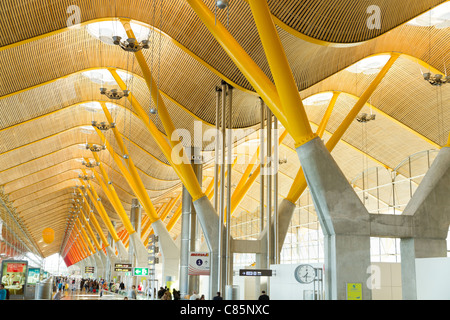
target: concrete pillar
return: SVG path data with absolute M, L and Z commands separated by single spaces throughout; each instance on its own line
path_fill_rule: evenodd
M 417 299 L 415 258 L 447 257 L 447 246 L 446 239 L 448 232 L 450 221 L 450 148 L 445 146 L 440 151 L 411 199 L 404 210 L 403 215 L 409 216 L 413 216 L 413 227 L 414 233 L 413 237 L 403 238 L 401 240 L 402 282 L 402 292 L 404 300 L 413 300 Z
M 159 249 L 161 253 L 162 259 L 162 275 L 163 287 L 170 277 L 171 281 L 176 281 L 178 277 L 180 262 L 180 255 L 179 250 L 171 236 L 167 230 L 164 224 L 161 220 L 156 220 L 152 225 L 155 235 L 158 236 L 159 242 Z
M 188 269 L 189 259 L 190 237 L 190 225 L 189 223 L 192 204 L 192 199 L 189 193 L 183 185 L 182 190 L 182 211 L 181 218 L 180 251 L 180 277 L 179 275 L 180 283 L 180 292 L 181 298 L 189 294 L 190 294 L 189 283 Z
M 199 292 L 199 281 L 198 276 L 188 276 L 189 253 L 194 252 L 198 250 L 198 245 L 197 236 L 199 231 L 197 227 L 198 223 L 196 210 L 193 205 L 191 197 L 183 185 L 182 194 L 182 225 L 180 249 L 180 294 L 183 298 L 186 295 L 191 294 L 194 290 Z M 191 163 L 197 178 L 200 183 L 202 182 L 202 168 L 201 149 L 191 148 Z
M 104 266 L 99 254 L 99 252 L 97 252 L 93 254 L 93 259 L 95 260 L 96 268 L 96 272 L 97 278 L 103 278 L 104 276 Z
M 370 265 L 370 220 L 367 210 L 328 151 L 320 138 L 316 138 L 297 148 L 297 153 L 304 172 L 324 234 L 325 252 L 326 299 L 339 300 L 346 300 L 346 283 L 361 283 L 363 288 L 362 295 L 364 300 L 371 300 L 372 296 L 371 291 L 367 286 L 368 275 L 367 271 Z
M 147 250 L 142 242 L 140 238 L 141 230 L 141 220 L 142 212 L 140 204 L 137 199 L 133 199 L 131 208 L 130 217 L 131 222 L 135 232 L 129 236 L 130 241 L 130 245 L 129 247 L 133 254 L 129 255 L 129 261 L 133 263 L 137 267 L 148 267 L 148 254 Z

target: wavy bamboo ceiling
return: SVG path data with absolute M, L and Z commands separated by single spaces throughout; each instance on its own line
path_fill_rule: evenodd
M 193 137 L 197 120 L 203 133 L 215 125 L 215 88 L 223 79 L 233 86 L 233 124 L 239 141 L 256 139 L 260 121 L 258 97 L 251 86 L 184 0 L 162 1 L 158 0 L 76 1 L 37 0 L 32 2 L 5 0 L 0 3 L 0 138 L 0 185 L 8 207 L 31 236 L 31 240 L 44 257 L 61 250 L 67 215 L 72 203 L 74 187 L 79 185 L 78 176 L 85 167 L 80 163 L 84 156 L 92 160 L 92 153 L 82 148 L 85 143 L 102 144 L 101 139 L 89 129 L 92 120 L 106 121 L 102 111 L 94 112 L 93 105 L 105 99 L 99 92 L 100 82 L 90 81 L 89 72 L 110 67 L 117 69 L 141 105 L 148 111 L 152 105 L 142 73 L 133 55 L 99 40 L 88 31 L 88 26 L 117 17 L 131 19 L 138 24 L 152 29 L 150 49 L 142 51 L 154 75 L 176 128 L 186 129 Z M 362 158 L 366 159 L 366 165 L 393 168 L 410 154 L 443 146 L 448 135 L 450 119 L 450 86 L 433 87 L 424 81 L 421 74 L 429 68 L 435 72 L 445 73 L 450 61 L 450 28 L 425 27 L 407 22 L 446 1 L 411 1 L 407 7 L 401 0 L 353 1 L 268 1 L 269 5 L 302 98 L 333 91 L 341 91 L 324 136 L 327 140 L 373 78 L 375 74 L 354 73 L 346 69 L 369 56 L 398 52 L 402 54 L 374 93 L 363 111 L 377 113 L 377 120 L 364 127 L 355 122 L 332 153 L 350 181 L 363 170 Z M 157 208 L 165 205 L 181 191 L 179 179 L 141 121 L 137 119 L 129 102 L 122 98 L 111 111 L 149 195 Z M 227 28 L 271 80 L 271 75 L 248 4 L 243 0 L 231 2 Z M 300 165 L 292 138 L 288 135 L 280 147 L 280 156 L 288 161 L 280 167 L 279 197 L 285 197 Z M 135 196 L 107 151 L 102 151 L 100 157 L 127 212 Z M 236 217 L 256 212 L 259 200 L 259 185 L 256 181 L 237 209 Z M 328 103 L 305 105 L 312 126 L 319 125 Z M 382 13 L 381 27 L 373 29 L 367 27 L 369 5 L 378 6 Z M 57 236 L 52 244 L 45 247 L 40 242 L 42 231 L 47 226 L 54 227 Z M 71 5 L 79 6 L 81 14 L 81 25 L 67 28 L 67 22 L 73 12 L 67 9 Z M 238 163 L 233 170 L 233 185 L 237 185 L 247 166 Z M 108 201 L 104 201 L 105 208 L 113 221 L 121 228 L 120 220 Z M 212 176 L 210 170 L 205 170 L 203 188 L 207 188 Z M 219 10 L 217 18 L 227 25 L 227 12 Z M 150 117 L 161 132 L 165 133 L 158 116 Z M 211 151 L 210 141 L 199 141 L 205 151 Z M 118 153 L 119 149 L 109 132 L 106 137 Z M 100 197 L 106 199 L 97 182 L 92 181 Z M 178 224 L 171 232 L 174 237 L 180 232 Z M 204 1 L 214 12 L 213 0 Z M 367 132 L 367 140 L 361 139 L 363 129 Z M 110 83 L 107 88 L 117 88 L 116 83 Z M 194 142 L 182 141 L 188 147 Z

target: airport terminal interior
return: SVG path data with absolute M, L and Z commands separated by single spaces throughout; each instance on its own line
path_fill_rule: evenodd
M 213 300 L 219 293 L 224 300 L 242 301 L 259 300 L 263 292 L 272 300 L 450 300 L 450 74 L 450 0 L 361 0 L 33 0 L 0 0 L 0 299 L 18 300 Z

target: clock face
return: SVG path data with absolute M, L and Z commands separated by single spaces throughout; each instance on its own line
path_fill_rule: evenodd
M 316 271 L 311 265 L 307 265 L 305 264 L 303 265 L 299 265 L 295 270 L 295 277 L 298 282 L 306 284 L 313 282 L 316 276 Z

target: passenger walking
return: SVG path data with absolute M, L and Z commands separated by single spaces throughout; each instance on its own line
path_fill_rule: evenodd
M 221 293 L 219 292 L 217 292 L 217 294 L 214 298 L 213 296 L 213 300 L 223 300 L 222 296 L 221 298 Z
M 3 284 L 0 284 L 0 300 L 6 300 L 7 294 L 7 292 Z
M 127 297 L 131 299 L 135 299 L 137 298 L 136 287 L 134 284 L 129 291 L 127 296 L 129 296 Z
M 265 291 L 262 291 L 262 293 L 259 297 L 258 300 L 270 300 L 269 296 L 267 295 Z

